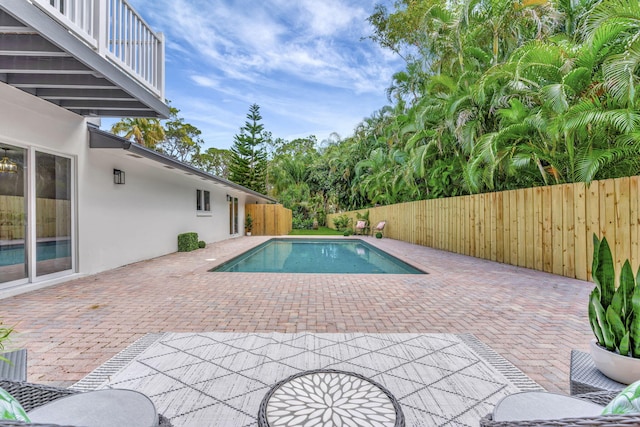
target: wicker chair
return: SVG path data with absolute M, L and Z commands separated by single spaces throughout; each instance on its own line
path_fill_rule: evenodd
M 355 230 L 354 231 L 356 235 L 358 234 L 362 235 L 366 234 L 366 233 L 369 228 L 368 221 L 364 220 L 358 220 L 355 226 Z
M 491 413 L 480 420 L 480 427 L 533 427 L 537 426 L 554 427 L 579 426 L 611 427 L 640 426 L 640 414 L 620 415 L 605 415 L 594 417 L 572 418 L 567 418 L 552 420 L 501 421 L 493 421 Z M 620 392 L 612 391 L 605 391 L 572 396 L 587 400 L 597 404 L 604 405 L 608 404 Z
M 386 224 L 386 220 L 382 220 L 384 221 L 380 221 L 376 226 L 376 227 L 371 230 L 371 234 L 372 236 L 376 234 L 378 232 L 382 233 L 384 230 Z
M 15 398 L 27 412 L 52 401 L 73 394 L 79 393 L 79 391 L 37 384 L 0 379 L 0 386 Z M 0 427 L 11 427 L 18 426 L 23 427 L 27 426 L 42 427 L 73 427 L 50 424 L 34 423 L 26 424 L 22 422 L 9 420 L 0 420 Z M 172 425 L 167 418 L 159 414 L 159 427 L 171 427 Z

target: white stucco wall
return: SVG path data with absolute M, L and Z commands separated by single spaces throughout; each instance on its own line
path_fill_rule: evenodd
M 68 154 L 78 154 L 87 137 L 87 127 L 84 118 L 61 108 L 2 83 L 0 83 L 0 140 L 6 143 L 24 146 L 33 146 Z
M 125 151 L 117 149 L 91 149 L 86 160 L 79 168 L 79 174 L 84 180 L 79 192 L 80 247 L 89 249 L 92 253 L 80 252 L 80 265 L 90 271 L 99 271 L 109 268 L 177 251 L 177 235 L 186 232 L 197 232 L 200 239 L 208 243 L 229 238 L 229 210 L 226 198 L 227 194 L 238 196 L 199 178 L 187 176 L 182 172 L 167 169 L 148 160 L 131 157 Z M 196 189 L 211 191 L 211 212 L 205 214 L 196 212 Z M 125 171 L 126 185 L 113 184 L 113 168 Z M 243 218 L 244 198 L 239 197 L 239 220 Z
M 16 145 L 24 148 L 33 147 L 60 155 L 73 156 L 76 167 L 76 176 L 78 273 L 87 274 L 94 273 L 177 251 L 177 237 L 179 233 L 194 231 L 199 234 L 199 239 L 208 243 L 230 238 L 227 194 L 239 198 L 240 235 L 244 233 L 242 228 L 246 192 L 225 188 L 195 176 L 189 176 L 177 169 L 171 170 L 152 160 L 130 157 L 127 151 L 119 149 L 90 149 L 86 119 L 0 82 L 0 143 Z M 211 215 L 199 216 L 196 211 L 196 189 L 211 191 Z M 113 169 L 120 169 L 126 172 L 126 185 L 116 185 L 113 181 Z

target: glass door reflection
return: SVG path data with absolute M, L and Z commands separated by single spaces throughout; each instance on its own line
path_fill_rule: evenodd
M 41 152 L 35 152 L 36 222 L 36 277 L 72 269 L 72 248 L 71 231 L 72 217 L 71 194 L 71 159 Z
M 26 243 L 27 218 L 26 189 L 26 149 L 0 143 L 0 284 L 17 280 L 28 278 L 28 253 Z

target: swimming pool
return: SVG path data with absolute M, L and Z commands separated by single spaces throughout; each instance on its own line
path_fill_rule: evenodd
M 287 273 L 322 273 L 345 274 L 427 274 L 361 240 L 351 239 L 342 240 L 326 239 L 272 239 L 211 270 L 213 272 L 264 272 Z

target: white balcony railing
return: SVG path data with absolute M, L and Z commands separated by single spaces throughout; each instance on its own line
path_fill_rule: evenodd
M 133 76 L 162 100 L 164 100 L 164 40 L 161 33 L 155 33 L 125 0 L 32 0 L 32 2 L 50 15 L 90 46 L 102 56 L 109 59 Z

